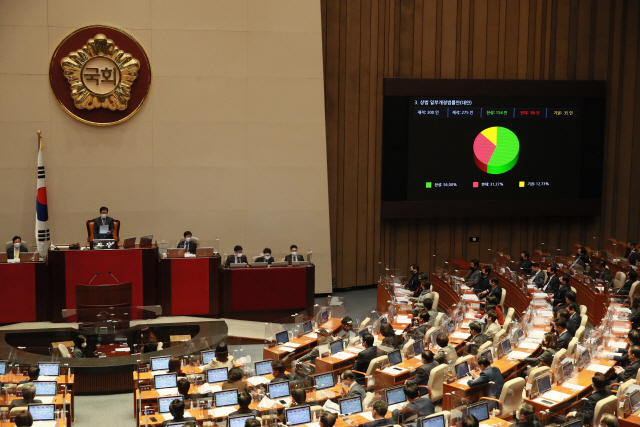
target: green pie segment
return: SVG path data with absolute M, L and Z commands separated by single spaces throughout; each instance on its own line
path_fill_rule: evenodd
M 483 171 L 490 174 L 502 174 L 512 169 L 518 161 L 519 155 L 519 142 L 517 136 L 509 129 L 502 127 L 492 127 L 484 130 L 478 134 L 474 142 L 474 159 L 477 166 Z

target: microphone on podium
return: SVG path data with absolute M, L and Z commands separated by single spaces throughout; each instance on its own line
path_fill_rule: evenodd
M 99 274 L 99 272 L 96 272 L 93 278 L 92 278 L 88 284 L 92 284 L 91 283 Z
M 111 271 L 109 271 L 109 274 L 116 280 L 118 284 L 120 283 L 118 279 L 113 275 Z

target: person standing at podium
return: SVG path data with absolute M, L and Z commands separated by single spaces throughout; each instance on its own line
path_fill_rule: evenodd
M 186 253 L 187 252 L 188 252 L 192 254 L 196 254 L 197 243 L 191 242 L 192 234 L 190 231 L 185 231 L 184 234 L 184 240 L 180 241 L 177 246 L 177 248 L 184 248 Z
M 304 261 L 304 257 L 302 255 L 298 255 L 297 250 L 298 252 L 298 248 L 295 244 L 290 246 L 290 251 L 291 253 L 285 257 L 285 261 L 290 263 L 293 261 Z
M 230 267 L 228 266 L 232 263 L 248 263 L 247 258 L 246 256 L 242 254 L 243 249 L 241 245 L 236 245 L 234 248 L 234 255 L 229 255 L 226 260 L 225 265 L 225 267 Z
M 114 219 L 108 216 L 108 208 L 104 206 L 100 208 L 100 216 L 94 220 L 94 239 L 113 239 L 114 223 Z M 104 232 L 106 229 L 106 233 L 100 233 L 101 227 Z
M 7 259 L 18 259 L 21 257 L 19 256 L 20 252 L 28 252 L 27 248 L 22 246 L 21 245 L 21 240 L 20 236 L 14 236 L 12 240 L 13 243 L 13 247 L 8 250 L 7 251 Z

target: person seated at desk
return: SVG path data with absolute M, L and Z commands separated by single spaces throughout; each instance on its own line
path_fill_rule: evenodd
M 379 334 L 386 338 L 389 338 L 393 345 L 393 349 L 399 349 L 401 344 L 401 339 L 395 332 L 391 324 L 385 323 L 380 326 Z
M 397 409 L 392 412 L 393 418 L 396 424 L 401 424 L 405 421 L 415 416 L 419 418 L 431 415 L 435 412 L 434 404 L 428 396 L 420 397 L 419 391 L 416 384 L 408 384 L 406 382 L 403 388 L 407 401 L 407 403 L 401 410 Z
M 273 263 L 276 260 L 271 256 L 272 252 L 273 251 L 269 248 L 264 248 L 263 251 L 263 256 L 256 258 L 255 262 L 265 262 L 269 264 Z
M 592 386 L 594 391 L 585 401 L 584 399 L 580 410 L 572 411 L 567 414 L 567 418 L 581 418 L 584 426 L 592 423 L 596 404 L 601 400 L 611 396 L 611 393 L 608 388 L 609 382 L 603 373 L 595 373 L 592 378 Z
M 22 385 L 22 391 L 23 399 L 15 399 L 11 402 L 10 406 L 9 411 L 16 407 L 26 407 L 30 404 L 35 403 L 42 403 L 42 400 L 34 399 L 36 394 L 36 385 L 32 382 L 30 383 L 26 383 Z
M 229 255 L 226 260 L 225 263 L 225 267 L 229 267 L 231 263 L 247 263 L 247 256 L 242 254 L 243 249 L 241 245 L 238 245 L 234 246 L 234 255 Z
M 202 371 L 210 369 L 226 367 L 230 369 L 230 368 L 234 367 L 233 357 L 229 355 L 228 348 L 226 342 L 222 341 L 217 344 L 215 352 L 215 357 L 206 365 L 202 367 Z
M 565 349 L 565 351 L 568 347 L 568 345 L 572 338 L 572 336 L 567 329 L 567 323 L 565 319 L 561 318 L 557 318 L 554 322 L 554 328 L 558 336 L 557 346 L 558 350 Z
M 558 289 L 560 285 L 560 281 L 556 273 L 556 266 L 548 266 L 547 269 L 547 282 L 543 288 L 543 292 L 550 294 L 555 293 Z
M 39 377 L 40 369 L 38 365 L 30 365 L 28 369 L 27 370 L 27 374 L 29 378 L 21 380 L 17 385 L 29 383 L 38 380 Z
M 454 372 L 454 366 L 458 358 L 457 353 L 455 348 L 449 345 L 449 340 L 448 336 L 444 333 L 439 333 L 436 338 L 436 343 L 440 348 L 436 354 L 435 353 L 434 360 L 440 365 L 445 363 L 449 365 L 450 372 Z
M 184 417 L 185 404 L 183 400 L 175 399 L 170 403 L 169 408 L 170 412 L 173 417 L 173 420 L 167 420 L 163 421 L 162 426 L 163 427 L 170 423 L 177 422 L 196 421 L 195 417 Z
M 366 396 L 366 392 L 361 385 L 356 382 L 356 376 L 353 371 L 348 369 L 343 372 L 341 376 L 341 380 L 343 388 L 341 392 L 342 397 L 350 398 L 353 397 L 359 397 L 363 402 Z
M 628 260 L 630 260 L 633 255 L 638 253 L 638 251 L 636 247 L 636 242 L 634 241 L 629 241 L 625 250 L 625 252 L 624 257 Z
M 491 277 L 489 280 L 490 290 L 486 290 L 482 292 L 478 293 L 478 298 L 483 299 L 491 295 L 496 297 L 499 302 L 501 299 L 502 293 L 502 289 L 499 285 L 499 279 L 496 277 Z
M 530 260 L 530 256 L 528 252 L 526 251 L 522 251 L 520 257 L 519 268 L 523 273 L 527 275 L 527 276 L 531 274 L 531 271 L 532 263 Z
M 353 369 L 354 371 L 358 371 L 366 374 L 366 373 L 371 361 L 372 360 L 377 357 L 377 353 L 378 349 L 374 344 L 374 339 L 373 335 L 369 333 L 364 333 L 362 339 L 362 344 L 365 349 L 358 353 Z M 361 373 L 358 375 L 362 377 Z
M 473 292 L 477 295 L 483 292 L 490 290 L 491 288 L 489 281 L 491 272 L 491 266 L 486 265 L 481 268 L 481 276 L 477 283 L 472 288 Z
M 372 405 L 372 411 L 371 415 L 374 420 L 364 424 L 363 427 L 383 427 L 395 425 L 394 424 L 393 418 L 385 418 L 388 411 L 388 404 L 381 400 L 375 400 Z
M 424 306 L 424 300 L 432 297 L 431 290 L 431 283 L 426 277 L 421 280 L 420 285 L 413 294 L 408 299 L 414 303 L 414 308 L 418 310 Z
M 107 216 L 108 212 L 108 208 L 104 206 L 100 208 L 100 216 L 94 219 L 94 234 L 93 232 L 94 239 L 113 239 L 114 223 L 114 218 Z M 106 226 L 106 233 L 100 233 L 100 228 Z
M 290 248 L 290 254 L 286 256 L 284 260 L 289 263 L 293 261 L 304 261 L 304 257 L 302 255 L 298 255 L 297 250 L 298 252 L 298 247 L 295 245 L 291 245 Z
M 409 272 L 411 276 L 410 280 L 404 285 L 404 288 L 412 292 L 416 291 L 420 285 L 420 279 L 419 266 L 416 264 L 411 264 L 409 268 Z
M 421 354 L 423 365 L 415 370 L 415 378 L 407 381 L 407 383 L 414 383 L 417 385 L 428 385 L 430 374 L 431 371 L 439 365 L 434 359 L 434 355 L 432 351 L 428 350 L 424 350 Z
M 558 290 L 554 292 L 552 296 L 549 297 L 549 299 L 552 299 L 552 305 L 555 307 L 565 304 L 565 296 L 566 292 L 571 291 L 571 287 L 569 283 L 571 278 L 565 274 L 561 279 L 561 284 L 558 289 Z
M 615 351 L 618 353 L 623 353 L 619 356 L 615 355 L 613 359 L 618 363 L 616 364 L 624 368 L 629 364 L 628 353 L 628 348 L 619 348 Z M 631 329 L 628 334 L 628 338 L 627 339 L 630 345 L 631 346 L 640 345 L 640 331 L 636 329 Z
M 309 405 L 314 406 L 318 405 L 317 402 L 311 401 L 307 401 L 307 396 L 306 392 L 304 388 L 295 388 L 290 392 L 291 398 L 291 403 L 288 408 L 293 408 L 305 405 Z M 286 411 L 283 411 L 282 416 L 282 424 L 287 425 Z
M 481 372 L 477 378 L 473 373 L 470 374 L 473 379 L 468 381 L 467 385 L 470 387 L 474 387 L 487 384 L 493 382 L 486 396 L 496 400 L 500 397 L 504 383 L 503 376 L 499 368 L 491 366 L 488 358 L 482 356 L 477 359 L 477 364 Z M 489 405 L 490 410 L 498 407 L 497 403 L 493 401 Z
M 631 312 L 629 315 L 628 320 L 632 323 L 631 328 L 634 329 L 638 329 L 640 326 L 640 294 L 636 294 L 633 299 L 629 308 Z
M 612 274 L 605 262 L 604 260 L 601 260 L 596 263 L 597 267 L 602 270 L 601 271 L 595 275 L 595 278 L 603 281 L 604 282 L 611 282 L 612 280 Z
M 436 318 L 437 318 L 438 312 L 437 310 L 433 309 L 433 299 L 431 298 L 426 298 L 424 301 L 423 306 L 424 310 L 426 310 L 429 314 L 429 318 L 431 322 L 435 322 Z
M 474 285 L 478 283 L 482 276 L 482 273 L 479 266 L 479 260 L 473 258 L 470 262 L 470 268 L 464 278 L 464 282 L 469 285 Z
M 486 312 L 487 327 L 484 334 L 485 334 L 488 340 L 493 340 L 494 337 L 502 328 L 497 321 L 497 311 L 493 309 Z
M 523 402 L 517 412 L 516 421 L 515 427 L 540 427 L 540 423 L 539 419 L 535 416 L 535 407 L 531 404 L 527 402 Z
M 558 339 L 556 335 L 552 333 L 545 333 L 541 345 L 543 352 L 537 357 L 531 357 L 522 359 L 526 363 L 533 367 L 539 366 L 541 364 L 551 366 L 554 357 L 557 352 L 558 346 Z
M 193 242 L 191 242 L 192 237 L 192 233 L 189 231 L 185 231 L 184 234 L 184 239 L 178 243 L 177 248 L 184 248 L 186 253 L 187 252 L 192 254 L 196 254 L 197 244 Z
M 347 316 L 341 319 L 341 331 L 334 335 L 334 340 L 349 338 L 349 339 L 355 336 L 355 332 L 353 329 L 353 321 L 351 317 Z
M 466 341 L 480 345 L 482 345 L 490 339 L 482 332 L 482 325 L 477 321 L 472 321 L 469 325 L 470 332 L 470 336 L 468 337 Z
M 18 259 L 21 257 L 18 255 L 22 252 L 28 252 L 27 248 L 22 246 L 21 243 L 21 237 L 19 236 L 14 236 L 12 240 L 13 244 L 13 249 L 7 250 L 7 259 L 10 260 L 14 259 Z
M 236 411 L 229 414 L 229 416 L 242 415 L 254 415 L 259 418 L 261 415 L 259 411 L 254 409 L 248 409 L 251 403 L 253 398 L 248 392 L 244 391 L 239 393 L 238 398 L 238 403 L 239 409 Z
M 141 329 L 140 334 L 140 345 L 142 353 L 146 353 L 156 351 L 158 350 L 158 341 L 155 335 L 149 327 L 147 325 Z
M 415 330 L 416 338 L 422 338 L 427 332 L 430 327 L 431 327 L 430 322 L 431 319 L 429 313 L 425 310 L 421 310 L 418 314 L 414 319 L 418 318 L 417 319 L 418 325 Z
M 576 331 L 580 327 L 582 320 L 580 313 L 580 309 L 578 304 L 575 301 L 567 304 L 567 310 L 570 316 L 568 323 L 571 323 Z M 573 294 L 570 290 L 567 294 L 570 292 Z
M 178 378 L 179 377 L 186 377 L 187 375 L 181 372 L 181 362 L 180 358 L 174 357 L 173 357 L 169 360 L 168 369 L 168 373 L 176 373 Z
M 634 270 L 632 270 L 627 272 L 626 280 L 622 287 L 615 292 L 616 295 L 629 295 L 632 285 L 637 279 L 637 272 Z
M 184 376 L 177 379 L 177 384 L 178 394 L 182 395 L 183 396 L 185 401 L 189 400 L 189 393 L 191 384 L 190 383 L 188 379 Z
M 619 427 L 618 419 L 616 415 L 608 414 L 603 414 L 600 419 L 599 423 L 599 427 Z
M 561 319 L 565 321 L 566 323 L 566 329 L 569 334 L 571 338 L 573 338 L 576 332 L 575 325 L 573 322 L 569 322 L 570 317 L 570 313 L 566 309 L 562 309 L 557 312 L 556 320 L 557 319 Z M 555 327 L 551 329 L 555 331 Z
M 581 268 L 586 269 L 587 265 L 591 264 L 591 260 L 588 257 L 588 253 L 585 247 L 580 247 L 577 252 L 573 264 L 569 267 L 571 268 L 575 268 L 578 266 L 583 267 Z
M 29 411 L 27 410 L 20 412 L 15 416 L 15 423 L 16 427 L 32 427 L 33 425 L 33 418 Z
M 325 329 L 320 329 L 317 333 L 317 345 L 309 352 L 303 356 L 293 361 L 293 365 L 300 363 L 307 362 L 312 363 L 310 364 L 315 364 L 315 359 L 319 357 L 319 347 L 326 342 L 330 341 L 330 336 L 329 332 Z
M 499 302 L 499 301 L 495 295 L 489 295 L 486 299 L 484 310 L 479 310 L 476 315 L 476 319 L 482 319 L 487 311 L 492 309 L 496 310 L 497 316 L 497 320 L 500 325 L 504 325 L 503 309 Z
M 556 312 L 562 309 L 567 309 L 568 305 L 575 302 L 576 296 L 575 291 L 574 293 L 571 289 L 565 293 L 565 300 L 564 304 L 563 304 L 553 307 L 553 311 Z
M 629 348 L 628 353 L 628 359 L 629 363 L 627 367 L 623 368 L 620 366 L 615 366 L 614 371 L 618 374 L 615 378 L 615 382 L 622 383 L 632 378 L 635 379 L 640 368 L 640 345 L 634 345 Z
M 478 419 L 474 416 L 472 415 L 468 415 L 463 419 L 462 423 L 462 427 L 479 427 L 479 423 Z
M 244 373 L 242 368 L 238 367 L 232 367 L 228 372 L 228 380 L 221 384 L 222 390 L 233 389 L 238 389 L 238 392 L 243 392 L 248 390 L 248 383 L 243 380 Z
M 538 263 L 532 263 L 531 267 L 533 274 L 534 278 L 533 276 L 532 283 L 538 288 L 542 288 L 544 284 L 545 278 L 544 273 L 541 269 Z
M 320 418 L 319 422 L 319 426 L 322 427 L 333 427 L 335 424 L 337 419 L 337 415 L 329 412 L 328 411 L 324 411 Z
M 87 344 L 86 341 L 87 341 L 85 336 L 80 334 L 74 338 L 74 346 L 73 357 L 76 358 L 85 358 L 84 349 L 85 349 Z
M 285 363 L 281 360 L 277 360 L 272 363 L 272 373 L 274 377 L 270 382 L 274 383 L 292 380 L 291 377 L 285 373 Z

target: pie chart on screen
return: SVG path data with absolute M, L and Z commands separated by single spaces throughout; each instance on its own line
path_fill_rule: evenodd
M 519 157 L 519 141 L 516 135 L 510 130 L 504 127 L 491 127 L 482 131 L 476 136 L 473 147 L 475 163 L 482 171 L 491 174 L 500 174 L 510 171 L 516 164 Z

